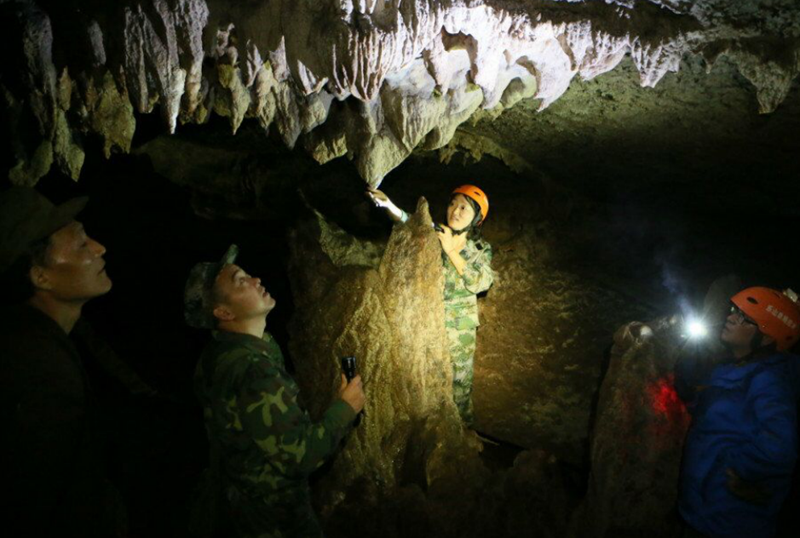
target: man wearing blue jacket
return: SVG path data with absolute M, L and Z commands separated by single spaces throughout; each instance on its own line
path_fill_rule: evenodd
M 728 350 L 729 360 L 717 365 L 708 373 L 701 372 L 697 362 L 685 360 L 677 365 L 676 387 L 691 413 L 693 420 L 684 448 L 678 506 L 680 514 L 687 525 L 687 535 L 718 537 L 768 537 L 774 535 L 777 515 L 790 489 L 797 452 L 797 401 L 800 390 L 800 358 L 787 352 L 800 339 L 800 313 L 796 295 L 790 289 L 783 293 L 768 288 L 753 287 L 733 295 L 731 311 L 719 337 Z

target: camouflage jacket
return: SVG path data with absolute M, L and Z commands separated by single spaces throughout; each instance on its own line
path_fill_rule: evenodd
M 460 253 L 466 262 L 463 275 L 459 275 L 455 267 L 444 252 L 442 253 L 444 276 L 445 276 L 444 293 L 445 308 L 450 316 L 474 318 L 474 325 L 478 326 L 477 305 L 477 294 L 489 289 L 493 282 L 494 275 L 491 268 L 492 252 L 491 246 L 487 243 L 482 241 L 476 242 L 468 239 L 464 248 Z
M 261 339 L 248 335 L 214 330 L 212 340 L 201 355 L 195 377 L 195 389 L 204 409 L 204 416 L 212 452 L 212 463 L 218 453 L 223 481 L 248 497 L 262 498 L 269 503 L 292 498 L 299 490 L 308 490 L 307 476 L 321 465 L 336 449 L 356 415 L 349 405 L 340 399 L 333 402 L 320 421 L 315 423 L 298 403 L 299 389 L 292 377 L 286 372 L 282 352 L 269 332 Z

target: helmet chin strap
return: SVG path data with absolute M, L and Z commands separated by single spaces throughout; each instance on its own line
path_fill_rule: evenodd
M 452 230 L 452 235 L 455 236 L 463 234 L 468 232 L 472 227 L 471 225 L 459 230 Z

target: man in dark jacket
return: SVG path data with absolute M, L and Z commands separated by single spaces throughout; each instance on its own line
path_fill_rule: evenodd
M 747 289 L 733 296 L 731 310 L 720 336 L 731 358 L 704 374 L 691 359 L 678 364 L 676 385 L 694 418 L 685 443 L 678 507 L 690 534 L 718 537 L 768 537 L 774 534 L 777 514 L 790 489 L 797 452 L 797 400 L 800 389 L 799 358 L 787 352 L 800 338 L 800 312 L 795 294 L 789 290 L 783 293 L 767 288 L 756 287 Z
M 14 187 L 0 194 L 0 287 L 4 304 L 11 304 L 0 309 L 0 418 L 4 431 L 0 483 L 3 493 L 2 533 L 9 536 L 115 536 L 120 534 L 122 519 L 117 495 L 107 482 L 93 418 L 91 395 L 81 360 L 68 336 L 79 319 L 84 303 L 108 292 L 112 285 L 105 270 L 104 247 L 89 237 L 75 217 L 87 203 L 86 198 L 77 198 L 57 207 L 32 188 Z

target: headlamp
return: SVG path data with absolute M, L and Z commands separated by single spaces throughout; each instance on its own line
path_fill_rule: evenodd
M 702 317 L 690 312 L 679 318 L 681 323 L 681 336 L 685 339 L 693 341 L 698 341 L 706 339 L 709 335 L 710 331 L 717 325 L 710 324 Z
M 685 334 L 688 338 L 696 340 L 704 338 L 708 335 L 708 329 L 706 325 L 702 321 L 698 319 L 690 318 L 685 324 Z

